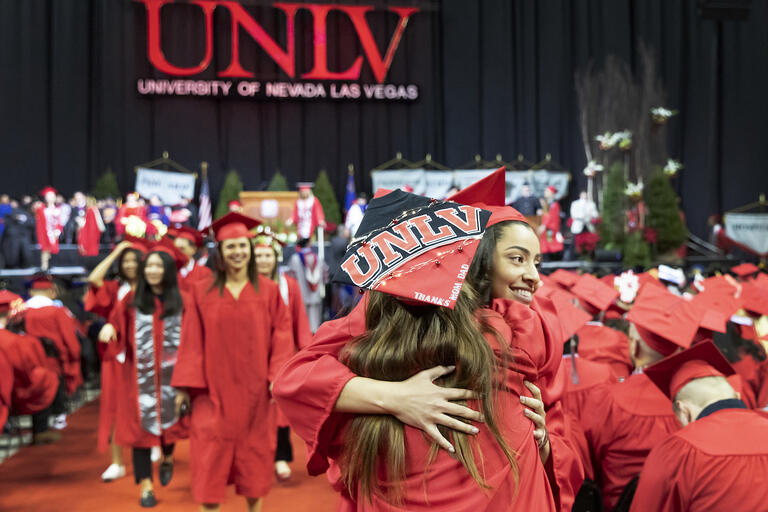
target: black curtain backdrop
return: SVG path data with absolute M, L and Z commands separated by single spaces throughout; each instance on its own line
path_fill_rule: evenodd
M 415 103 L 244 100 L 185 97 L 140 97 L 136 91 L 137 77 L 163 77 L 150 66 L 146 56 L 146 18 L 144 5 L 127 0 L 0 0 L 0 158 L 4 179 L 0 191 L 18 196 L 51 184 L 70 194 L 77 189 L 88 190 L 108 167 L 117 173 L 123 192 L 133 188 L 133 166 L 159 157 L 162 151 L 189 168 L 198 169 L 200 161 L 208 161 L 214 200 L 227 170 L 238 169 L 247 189 L 263 188 L 277 169 L 290 181 L 311 180 L 325 168 L 342 198 L 348 162 L 356 166 L 357 189 L 370 189 L 369 169 L 402 151 L 406 158 L 419 161 L 427 153 L 448 166 L 460 166 L 478 153 L 492 160 L 498 152 L 510 161 L 520 152 L 530 161 L 539 161 L 547 153 L 573 171 L 572 194 L 585 184 L 581 171 L 585 165 L 574 87 L 574 72 L 613 53 L 636 67 L 638 46 L 642 40 L 655 51 L 669 106 L 682 112 L 667 125 L 671 155 L 686 165 L 676 182 L 691 231 L 704 235 L 708 216 L 757 199 L 759 192 L 768 192 L 766 123 L 768 105 L 768 2 L 754 1 L 747 22 L 702 20 L 697 13 L 695 0 L 449 0 L 425 2 L 351 2 L 378 6 L 368 18 L 382 53 L 397 23 L 397 16 L 381 11 L 388 5 L 417 5 L 424 9 L 411 18 L 386 82 L 419 84 L 422 97 Z M 163 49 L 173 64 L 189 66 L 198 63 L 204 51 L 202 15 L 194 5 L 184 5 L 163 16 Z M 334 12 L 328 17 L 329 63 L 332 70 L 346 69 L 361 51 L 348 18 Z M 262 80 L 286 78 L 250 37 L 241 32 L 241 62 Z M 213 65 L 198 78 L 211 79 L 229 63 L 229 14 L 218 8 L 214 16 L 216 36 Z M 266 2 L 243 1 L 248 11 L 284 47 L 285 17 Z M 297 67 L 300 72 L 312 68 L 312 18 L 305 9 L 297 15 Z M 374 83 L 368 63 L 363 66 L 362 82 Z

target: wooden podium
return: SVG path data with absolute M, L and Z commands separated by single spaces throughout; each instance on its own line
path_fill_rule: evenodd
M 277 224 L 284 225 L 286 220 L 290 218 L 292 214 L 294 205 L 298 197 L 298 191 L 244 191 L 240 193 L 240 201 L 242 205 L 244 214 L 260 220 L 266 224 L 273 226 Z

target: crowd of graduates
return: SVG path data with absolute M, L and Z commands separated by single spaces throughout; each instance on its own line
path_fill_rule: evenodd
M 281 267 L 283 243 L 256 220 L 232 211 L 202 233 L 188 226 L 172 227 L 155 241 L 127 234 L 89 274 L 81 305 L 91 316 L 73 315 L 50 276 L 40 275 L 30 283 L 28 299 L 0 290 L 0 423 L 10 414 L 32 414 L 36 442 L 56 442 L 50 427 L 66 410 L 68 399 L 100 365 L 99 448 L 112 456 L 102 479 L 106 482 L 127 476 L 123 448 L 130 447 L 139 503 L 145 507 L 162 506 L 162 492 L 155 488 L 153 462 L 162 487 L 172 482 L 176 442 L 190 442 L 191 493 L 203 510 L 218 510 L 229 484 L 257 511 L 274 480 L 291 478 L 291 429 L 306 442 L 310 475 L 325 474 L 340 497 L 339 510 L 551 511 L 590 510 L 761 510 L 768 499 L 762 480 L 768 464 L 768 360 L 768 275 L 750 262 L 724 273 L 683 275 L 668 268 L 599 276 L 562 270 L 541 274 L 542 248 L 556 240 L 504 202 L 503 169 L 442 201 L 398 190 L 376 192 L 330 270 L 339 286 L 356 290 L 347 308 L 325 323 L 302 297 L 318 289 L 310 247 L 297 251 L 294 272 Z M 309 202 L 304 215 L 312 228 L 324 221 Z M 216 248 L 209 254 L 201 249 L 210 233 Z

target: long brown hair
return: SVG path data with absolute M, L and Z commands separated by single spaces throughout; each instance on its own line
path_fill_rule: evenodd
M 222 254 L 222 245 L 226 240 L 216 243 L 216 251 L 214 255 L 214 279 L 210 289 L 218 288 L 220 297 L 222 295 L 226 281 L 226 269 Z M 247 273 L 248 279 L 256 292 L 259 292 L 258 275 L 255 259 L 255 250 L 252 242 L 249 242 L 250 248 L 250 254 L 247 269 Z
M 439 365 L 456 365 L 454 372 L 436 381 L 439 385 L 469 389 L 477 393 L 486 425 L 496 439 L 510 463 L 517 481 L 517 466 L 514 452 L 509 448 L 498 427 L 494 405 L 499 364 L 482 332 L 494 332 L 474 316 L 479 304 L 477 296 L 470 284 L 465 282 L 454 310 L 435 306 L 408 306 L 390 295 L 371 291 L 366 312 L 367 332 L 346 346 L 340 358 L 356 375 L 382 380 L 401 381 L 420 371 Z M 371 500 L 374 495 L 392 503 L 399 503 L 403 497 L 402 483 L 405 478 L 405 436 L 403 423 L 391 415 L 360 415 L 350 421 L 341 455 L 342 480 L 352 497 Z M 487 489 L 483 469 L 476 463 L 477 447 L 472 437 L 440 426 L 441 433 L 452 441 L 457 458 L 480 487 Z M 432 442 L 429 463 L 437 456 L 438 445 Z M 379 481 L 379 470 L 386 471 L 386 488 Z

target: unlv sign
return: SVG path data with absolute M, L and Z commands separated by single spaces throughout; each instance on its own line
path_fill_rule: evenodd
M 139 79 L 137 85 L 140 95 L 177 95 L 269 97 L 326 97 L 332 99 L 389 99 L 414 100 L 418 98 L 418 86 L 412 85 L 384 84 L 410 17 L 420 10 L 416 7 L 387 7 L 387 11 L 398 16 L 398 22 L 384 53 L 378 48 L 366 15 L 375 9 L 370 5 L 356 5 L 274 2 L 273 8 L 281 11 L 285 18 L 286 43 L 284 49 L 239 2 L 230 0 L 189 0 L 186 4 L 197 6 L 203 17 L 200 36 L 205 42 L 205 51 L 197 64 L 183 68 L 165 56 L 161 42 L 163 30 L 160 10 L 173 8 L 174 0 L 134 0 L 144 5 L 147 18 L 147 58 L 154 68 L 174 78 L 168 79 Z M 327 23 L 328 15 L 335 10 L 350 20 L 363 51 L 346 70 L 329 70 L 327 42 L 328 38 Z M 231 22 L 230 58 L 225 67 L 216 71 L 219 80 L 201 80 L 192 78 L 209 69 L 212 64 L 214 33 L 213 13 L 218 9 L 227 10 Z M 240 56 L 240 33 L 250 36 L 287 77 L 289 81 L 264 82 L 250 80 L 257 78 Z M 308 11 L 312 16 L 313 39 L 313 68 L 300 74 L 296 68 L 296 14 L 302 10 Z M 370 66 L 376 84 L 358 84 L 364 62 Z

